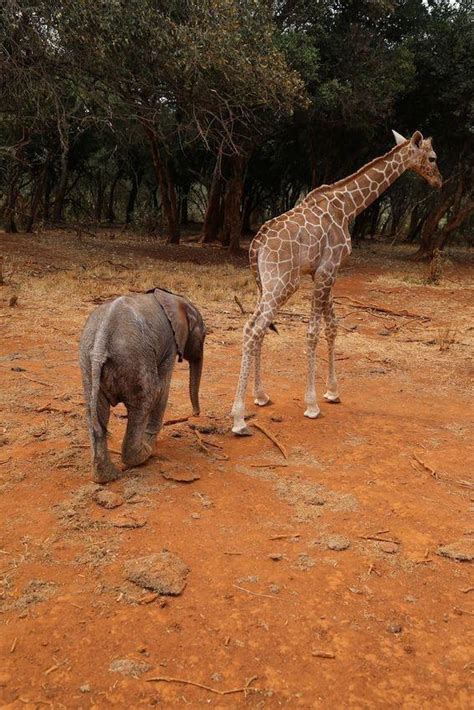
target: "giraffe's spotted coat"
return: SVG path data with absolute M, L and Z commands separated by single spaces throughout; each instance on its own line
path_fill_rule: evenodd
M 248 433 L 244 419 L 244 400 L 251 364 L 255 359 L 255 402 L 261 406 L 269 402 L 261 381 L 261 349 L 264 336 L 280 308 L 298 288 L 303 274 L 312 275 L 314 286 L 307 338 L 308 368 L 305 417 L 316 418 L 319 413 L 315 385 L 315 352 L 322 318 L 324 316 L 329 365 L 326 399 L 334 402 L 339 400 L 334 358 L 336 323 L 333 305 L 332 290 L 340 264 L 351 251 L 349 223 L 378 197 L 407 169 L 415 170 L 433 186 L 440 187 L 441 180 L 430 138 L 425 140 L 417 130 L 409 141 L 396 134 L 397 145 L 386 154 L 372 161 L 352 175 L 331 185 L 324 185 L 309 193 L 301 203 L 284 214 L 265 223 L 251 243 L 249 253 L 250 265 L 259 287 L 260 297 L 255 311 L 244 327 L 241 371 L 232 413 L 234 418 L 233 431 L 238 434 Z

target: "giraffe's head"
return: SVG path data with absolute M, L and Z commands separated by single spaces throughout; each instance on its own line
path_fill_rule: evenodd
M 437 156 L 433 149 L 431 138 L 424 139 L 420 131 L 416 131 L 408 141 L 397 132 L 393 131 L 397 145 L 404 143 L 409 144 L 408 168 L 416 172 L 428 182 L 434 188 L 440 189 L 442 185 L 442 178 L 437 165 Z

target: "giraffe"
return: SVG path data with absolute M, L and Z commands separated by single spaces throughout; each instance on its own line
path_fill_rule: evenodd
M 251 243 L 249 254 L 250 265 L 258 286 L 260 295 L 255 311 L 244 327 L 241 370 L 232 411 L 233 419 L 232 432 L 238 435 L 251 435 L 244 418 L 245 408 L 244 400 L 251 364 L 255 361 L 254 403 L 261 407 L 271 402 L 263 387 L 261 377 L 261 354 L 263 338 L 280 308 L 299 287 L 302 275 L 309 274 L 314 282 L 307 339 L 307 380 L 304 416 L 315 419 L 320 413 L 315 390 L 316 360 L 315 352 L 322 316 L 324 320 L 328 352 L 327 390 L 324 397 L 330 404 L 340 402 L 335 367 L 336 322 L 333 304 L 332 290 L 341 261 L 351 253 L 350 222 L 367 207 L 407 170 L 415 171 L 432 186 L 439 189 L 442 183 L 431 138 L 424 139 L 418 130 L 408 140 L 393 130 L 396 144 L 389 152 L 373 160 L 351 175 L 330 185 L 323 185 L 310 192 L 297 206 L 280 216 L 265 223 Z

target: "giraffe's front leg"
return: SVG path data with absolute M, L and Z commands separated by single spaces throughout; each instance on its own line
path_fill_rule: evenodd
M 320 314 L 317 318 L 312 314 L 308 330 L 307 339 L 307 357 L 308 361 L 307 384 L 305 399 L 307 407 L 303 416 L 313 419 L 317 418 L 320 414 L 320 409 L 317 403 L 316 390 L 316 348 L 320 325 Z
M 330 403 L 339 403 L 340 399 L 335 369 L 335 342 L 337 330 L 336 320 L 334 310 L 332 294 L 330 294 L 324 306 L 325 332 L 328 350 L 328 369 L 327 390 L 324 396 L 325 400 Z

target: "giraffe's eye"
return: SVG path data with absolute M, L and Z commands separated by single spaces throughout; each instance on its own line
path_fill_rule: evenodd
M 436 161 L 436 157 L 431 156 L 428 158 L 430 163 L 435 163 Z

